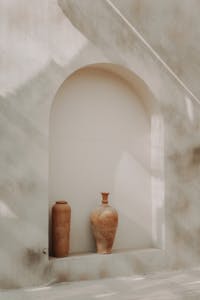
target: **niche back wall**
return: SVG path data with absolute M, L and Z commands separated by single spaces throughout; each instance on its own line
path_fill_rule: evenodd
M 114 246 L 116 250 L 126 249 L 147 248 L 152 246 L 152 212 L 151 189 L 150 158 L 150 115 L 141 99 L 136 93 L 131 83 L 114 73 L 96 66 L 89 66 L 81 69 L 72 74 L 63 84 L 59 90 L 52 105 L 50 124 L 50 153 L 49 176 L 49 190 L 50 208 L 57 199 L 64 199 L 68 201 L 72 209 L 71 236 L 70 253 L 91 252 L 95 250 L 94 242 L 90 230 L 89 216 L 91 211 L 101 203 L 100 191 L 110 191 L 110 203 L 119 211 L 119 225 Z

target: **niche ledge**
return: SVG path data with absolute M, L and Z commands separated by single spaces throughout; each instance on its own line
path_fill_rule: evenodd
M 115 251 L 111 254 L 107 255 L 96 254 L 96 253 L 79 254 L 57 259 L 58 258 L 50 257 L 50 262 L 54 275 L 54 282 L 74 281 L 87 280 L 93 280 L 102 278 L 117 277 L 125 276 L 142 275 L 163 270 L 165 268 L 166 270 L 166 263 L 165 254 L 164 250 L 153 248 L 149 248 L 147 249 L 137 250 L 133 250 Z

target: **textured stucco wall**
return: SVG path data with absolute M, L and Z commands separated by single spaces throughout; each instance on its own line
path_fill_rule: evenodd
M 48 151 L 49 117 L 52 101 L 59 87 L 69 74 L 78 68 L 87 64 L 102 61 L 106 62 L 102 54 L 93 46 L 71 25 L 58 6 L 56 1 L 45 1 L 8 0 L 0 2 L 0 47 L 1 57 L 0 66 L 1 70 L 0 75 L 0 163 L 1 167 L 0 176 L 0 234 L 1 238 L 0 257 L 0 288 L 15 287 L 40 284 L 49 280 L 48 241 Z
M 166 229 L 165 249 L 173 267 L 183 267 L 200 262 L 199 249 L 199 230 L 200 226 L 199 211 L 199 147 L 200 143 L 199 128 L 199 106 L 185 89 L 180 86 L 135 34 L 126 25 L 104 0 L 96 2 L 88 0 L 81 1 L 73 0 L 61 1 L 66 14 L 77 28 L 85 34 L 80 34 L 71 24 L 63 13 L 55 0 L 34 1 L 18 0 L 1 0 L 0 5 L 0 49 L 1 53 L 0 94 L 0 223 L 1 246 L 0 251 L 0 288 L 41 284 L 54 278 L 52 266 L 48 261 L 48 253 L 42 253 L 48 246 L 48 158 L 49 116 L 52 102 L 58 88 L 68 75 L 77 69 L 88 64 L 103 62 L 117 63 L 129 68 L 143 79 L 152 90 L 159 102 L 158 110 L 163 112 L 165 135 L 165 181 Z M 198 80 L 197 73 L 191 73 L 194 78 L 194 82 Z M 159 33 L 159 26 L 151 29 Z M 155 173 L 155 178 L 159 179 L 160 174 Z M 162 210 L 160 203 L 156 210 Z
M 200 70 L 199 65 L 200 67 L 200 23 L 199 19 L 200 3 L 198 0 L 166 0 L 168 1 L 160 0 L 111 0 L 114 5 L 120 10 L 129 21 L 143 36 L 146 40 L 157 52 L 163 59 L 173 70 L 187 85 L 193 92 L 196 96 L 200 98 L 200 88 L 199 84 Z
M 162 183 L 165 188 L 164 196 L 165 204 L 165 222 L 161 223 L 161 228 L 165 235 L 163 243 L 163 248 L 168 258 L 169 267 L 178 268 L 194 265 L 200 262 L 200 252 L 199 237 L 200 221 L 198 216 L 200 208 L 199 203 L 199 184 L 198 184 L 200 173 L 199 162 L 200 164 L 199 156 L 200 134 L 199 135 L 200 118 L 199 102 L 192 94 L 177 78 L 141 37 L 127 22 L 113 6 L 109 0 L 104 0 L 95 3 L 91 0 L 86 0 L 83 2 L 76 0 L 59 0 L 60 5 L 67 16 L 78 29 L 82 32 L 114 62 L 118 62 L 127 67 L 141 77 L 151 89 L 153 93 L 158 100 L 158 104 L 164 120 L 164 181 L 158 185 L 157 191 L 162 190 Z M 159 202 L 158 210 L 162 207 Z M 102 26 L 98 25 L 102 22 Z

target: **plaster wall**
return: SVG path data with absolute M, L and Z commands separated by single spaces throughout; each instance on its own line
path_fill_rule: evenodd
M 113 5 L 111 1 L 107 0 L 97 2 L 93 6 L 91 0 L 87 0 L 83 3 L 77 0 L 59 0 L 59 3 L 66 15 L 77 28 L 82 32 L 112 60 L 121 64 L 139 75 L 151 89 L 153 93 L 158 100 L 158 106 L 163 116 L 164 124 L 164 182 L 160 181 L 160 186 L 157 190 L 158 192 L 164 183 L 165 189 L 164 197 L 165 209 L 165 223 L 161 222 L 161 229 L 164 234 L 162 246 L 167 256 L 169 266 L 175 268 L 181 268 L 198 264 L 200 260 L 199 251 L 199 230 L 200 226 L 199 217 L 199 187 L 198 183 L 199 173 L 199 161 L 198 157 L 200 140 L 199 129 L 200 124 L 199 105 L 199 100 L 193 94 L 175 75 L 141 36 L 120 12 Z M 97 26 L 103 20 L 103 26 Z M 158 211 L 162 205 L 157 207 Z
M 89 264 L 87 258 L 85 263 L 79 260 L 73 260 L 61 267 L 48 259 L 48 228 L 49 192 L 48 188 L 49 164 L 49 121 L 52 104 L 56 94 L 64 80 L 76 70 L 91 64 L 112 62 L 92 43 L 72 26 L 61 10 L 56 1 L 36 1 L 28 2 L 24 0 L 16 1 L 1 1 L 0 6 L 1 63 L 0 86 L 0 134 L 1 138 L 0 155 L 1 170 L 0 175 L 0 234 L 1 238 L 0 259 L 0 288 L 15 288 L 30 285 L 37 285 L 46 284 L 53 281 L 86 278 L 85 271 Z M 98 277 L 103 274 L 101 268 L 102 263 L 112 269 L 112 262 L 114 258 L 111 257 L 111 263 L 102 258 L 95 259 L 96 265 L 91 263 L 91 269 L 87 272 Z M 123 266 L 125 274 L 134 272 L 135 268 L 130 267 L 130 260 L 133 267 L 133 259 L 138 266 L 138 253 L 135 258 L 131 255 L 123 259 L 117 268 L 121 271 Z M 143 88 L 143 82 L 135 77 L 135 84 Z M 141 88 L 140 98 L 144 98 L 146 94 L 146 89 Z M 156 267 L 160 266 L 160 256 L 155 257 L 159 257 Z M 149 265 L 149 257 L 144 265 Z M 149 253 L 151 258 L 156 255 Z
M 62 82 L 75 70 L 88 64 L 108 60 L 90 42 L 74 28 L 63 14 L 56 1 L 19 1 L 1 1 L 0 6 L 1 63 L 0 88 L 0 132 L 1 139 L 0 152 L 0 163 L 1 167 L 0 178 L 0 234 L 1 238 L 0 261 L 0 288 L 7 288 L 21 287 L 27 285 L 39 285 L 52 280 L 51 269 L 48 257 L 48 204 L 49 126 L 50 109 L 55 95 Z
M 87 0 L 81 1 L 74 0 L 60 1 L 63 10 L 74 25 L 71 24 L 54 0 L 34 1 L 16 0 L 1 0 L 0 5 L 0 34 L 1 62 L 0 85 L 0 163 L 1 167 L 0 178 L 0 234 L 1 238 L 0 261 L 0 288 L 9 288 L 44 284 L 58 278 L 58 273 L 48 259 L 48 191 L 49 117 L 52 103 L 58 89 L 66 78 L 76 70 L 87 65 L 101 62 L 119 64 L 130 69 L 140 77 L 153 92 L 158 101 L 153 109 L 155 115 L 154 122 L 155 128 L 163 126 L 165 134 L 164 151 L 163 157 L 162 136 L 157 136 L 155 147 L 158 156 L 165 161 L 165 181 L 163 181 L 162 166 L 153 170 L 158 193 L 162 194 L 160 202 L 155 201 L 156 215 L 160 216 L 159 227 L 164 234 L 161 244 L 167 256 L 170 266 L 177 268 L 193 265 L 200 262 L 199 249 L 199 230 L 200 226 L 199 215 L 199 157 L 200 133 L 199 105 L 188 91 L 183 88 L 166 70 L 157 58 L 149 50 L 143 42 L 111 8 L 105 0 L 96 2 Z M 135 269 L 145 272 L 144 260 L 140 261 L 137 254 L 133 265 L 133 256 L 118 259 L 118 270 L 122 270 L 121 263 L 128 262 L 129 267 L 134 265 Z M 70 263 L 65 269 L 59 267 L 59 279 L 66 279 L 71 267 L 77 270 L 81 266 L 80 261 L 75 259 L 74 265 Z M 164 121 L 163 125 L 157 120 L 157 110 L 162 112 Z M 165 212 L 166 224 L 164 224 L 162 214 L 163 198 L 165 202 Z M 96 262 L 108 265 L 107 259 L 97 258 Z M 156 256 L 151 254 L 146 261 L 153 262 Z M 161 193 L 165 184 L 165 195 Z M 87 258 L 85 266 L 89 266 Z M 134 270 L 127 269 L 130 273 Z
M 172 69 L 175 73 L 193 92 L 196 96 L 200 98 L 200 89 L 199 85 L 200 69 L 200 58 L 199 54 L 200 50 L 200 25 L 199 16 L 200 4 L 198 0 L 187 1 L 173 0 L 164 1 L 154 0 L 110 0 L 121 12 L 127 19 L 139 32 L 145 39 L 156 51 L 162 58 Z

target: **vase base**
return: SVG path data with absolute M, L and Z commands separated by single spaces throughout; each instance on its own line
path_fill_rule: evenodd
M 99 254 L 111 254 L 112 252 L 112 250 L 100 250 L 96 252 Z

